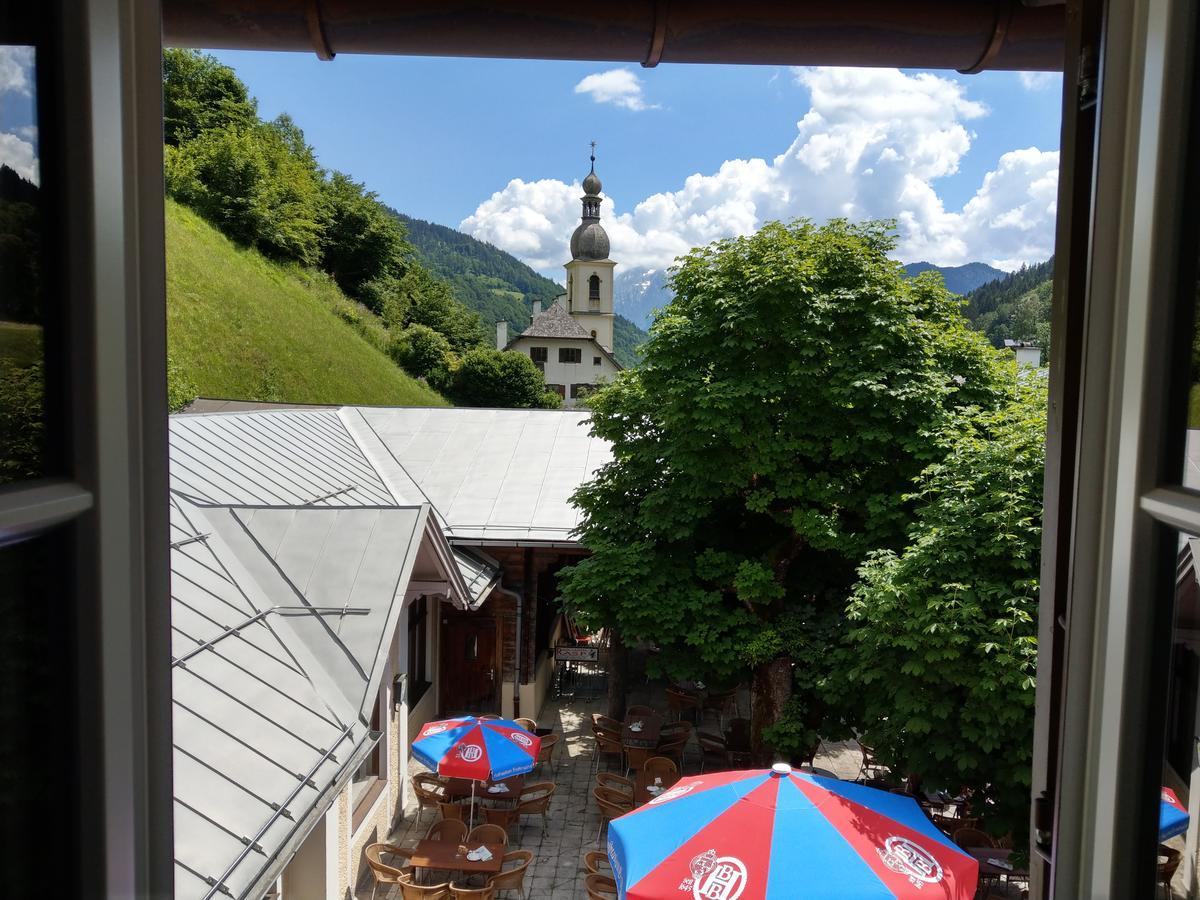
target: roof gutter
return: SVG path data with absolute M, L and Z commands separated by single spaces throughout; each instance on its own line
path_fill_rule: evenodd
M 1059 2 L 1042 0 L 845 0 L 838 3 L 780 3 L 776 0 L 700 0 L 563 4 L 557 0 L 329 0 L 161 0 L 164 43 L 169 46 L 313 52 L 324 60 L 345 53 L 624 61 L 652 67 L 660 62 L 782 65 L 891 66 L 954 69 L 964 72 L 988 70 L 1063 70 L 1064 62 L 1065 7 Z

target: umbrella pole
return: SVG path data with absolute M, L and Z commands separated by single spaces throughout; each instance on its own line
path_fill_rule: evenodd
M 472 790 L 469 814 L 470 827 L 472 830 L 474 826 L 473 819 L 475 806 L 474 802 L 475 798 L 476 779 L 472 779 Z

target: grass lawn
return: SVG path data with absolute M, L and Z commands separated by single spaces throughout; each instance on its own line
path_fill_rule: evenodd
M 41 358 L 42 327 L 38 325 L 0 321 L 0 358 L 7 358 L 20 367 L 26 367 Z
M 299 403 L 438 406 L 449 405 L 436 391 L 406 374 L 334 311 L 355 306 L 329 280 L 271 262 L 252 250 L 237 246 L 192 211 L 168 201 L 166 215 L 168 350 L 172 364 L 200 396 Z

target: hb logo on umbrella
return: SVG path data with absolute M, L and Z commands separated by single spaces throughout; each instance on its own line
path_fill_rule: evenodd
M 737 900 L 745 889 L 748 878 L 746 866 L 741 860 L 733 857 L 717 857 L 715 850 L 710 850 L 693 858 L 690 865 L 693 878 L 689 880 L 694 900 Z
M 517 732 L 514 731 L 510 736 L 512 741 L 519 744 L 527 749 L 532 746 L 532 740 L 528 735 Z
M 916 843 L 903 837 L 893 836 L 885 840 L 883 849 L 876 850 L 886 866 L 899 874 L 906 876 L 911 884 L 918 888 L 927 883 L 936 883 L 943 879 L 943 871 L 941 866 L 932 854 Z
M 472 744 L 461 744 L 457 749 L 457 756 L 464 761 L 470 763 L 478 761 L 482 757 L 483 753 L 482 747 Z

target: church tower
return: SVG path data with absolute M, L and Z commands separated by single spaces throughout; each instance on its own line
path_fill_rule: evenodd
M 571 317 L 590 333 L 603 348 L 611 352 L 613 346 L 614 316 L 613 276 L 616 263 L 609 258 L 610 246 L 608 235 L 600 224 L 601 181 L 594 171 L 596 143 L 592 141 L 591 170 L 583 181 L 583 189 L 581 222 L 570 238 L 571 261 L 565 264 L 567 285 L 566 307 Z

